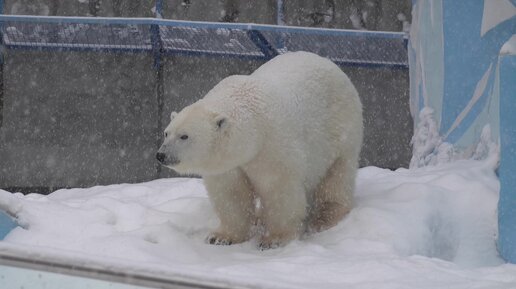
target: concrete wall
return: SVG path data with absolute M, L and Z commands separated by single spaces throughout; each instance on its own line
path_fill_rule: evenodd
M 126 182 L 137 182 L 174 175 L 167 169 L 158 171 L 154 158 L 156 148 L 159 120 L 164 127 L 172 110 L 179 110 L 198 99 L 223 78 L 232 74 L 248 74 L 263 63 L 233 59 L 178 56 L 165 57 L 163 61 L 164 107 L 161 117 L 157 115 L 156 86 L 156 73 L 151 55 L 71 52 L 62 53 L 17 51 L 6 51 L 4 72 L 5 89 L 3 114 L 4 122 L 0 130 L 0 188 L 13 187 L 77 187 Z M 357 87 L 364 105 L 365 139 L 361 162 L 361 166 L 372 165 L 391 168 L 407 166 L 411 155 L 409 143 L 412 135 L 412 123 L 408 106 L 408 75 L 407 70 L 349 66 L 343 68 Z M 6 10 L 18 14 L 85 15 L 95 14 L 99 16 L 152 16 L 153 1 L 100 1 L 100 6 L 91 8 L 88 2 L 43 0 L 26 1 L 20 0 L 13 1 L 7 0 Z M 182 0 L 164 1 L 164 16 L 168 18 L 218 21 L 228 10 L 238 8 L 238 21 L 275 23 L 275 1 L 260 1 L 255 8 L 243 1 L 193 1 L 187 8 Z M 287 5 L 285 19 L 292 24 L 303 24 L 290 14 L 304 15 L 303 11 Z M 299 6 L 311 7 L 308 1 L 300 1 Z
M 413 122 L 409 110 L 409 86 L 408 71 L 400 69 L 372 68 L 358 67 L 342 67 L 343 71 L 348 75 L 356 87 L 363 103 L 364 125 L 364 143 L 361 155 L 360 166 L 376 166 L 393 169 L 401 167 L 407 167 L 411 156 L 411 149 L 410 142 L 413 132 Z
M 113 54 L 81 53 L 9 52 L 5 55 L 4 78 L 5 92 L 4 96 L 3 123 L 0 129 L 0 187 L 47 187 L 80 186 L 149 180 L 156 176 L 154 159 L 157 122 L 156 118 L 157 106 L 154 90 L 155 82 L 151 56 L 140 54 Z
M 276 0 L 248 1 L 239 1 L 235 0 L 217 1 L 199 1 L 169 0 L 164 1 L 163 17 L 169 19 L 208 21 L 223 21 L 244 22 L 270 24 L 276 24 Z
M 372 30 L 391 31 L 402 31 L 411 18 L 411 0 L 284 0 L 284 21 L 286 25 Z M 212 21 L 224 21 L 277 24 L 277 0 L 264 0 L 260 1 L 246 0 L 163 0 L 163 17 L 169 19 Z M 87 0 L 83 1 L 75 0 L 5 0 L 4 12 L 8 14 L 79 16 L 138 17 L 154 17 L 153 8 L 156 0 Z
M 29 15 L 48 15 L 71 16 L 94 16 L 117 17 L 154 17 L 153 9 L 155 1 L 151 0 L 93 0 L 89 1 L 69 0 L 4 0 L 4 14 Z

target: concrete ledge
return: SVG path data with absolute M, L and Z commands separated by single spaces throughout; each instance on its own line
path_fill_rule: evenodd
M 142 270 L 108 262 L 99 262 L 93 259 L 89 260 L 60 254 L 37 251 L 32 250 L 28 248 L 7 244 L 0 243 L 0 266 L 20 268 L 25 271 L 35 271 L 55 273 L 59 274 L 60 286 L 64 280 L 70 285 L 77 284 L 87 278 L 91 278 L 111 282 L 129 284 L 137 286 L 136 288 L 190 289 L 220 289 L 225 288 L 229 289 L 256 288 L 252 286 L 247 286 L 232 284 L 225 282 L 210 280 L 204 280 L 191 276 L 166 274 Z M 109 288 L 119 288 L 115 286 Z

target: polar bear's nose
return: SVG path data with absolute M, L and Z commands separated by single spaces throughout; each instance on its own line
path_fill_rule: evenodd
M 156 158 L 160 163 L 164 163 L 166 156 L 164 153 L 159 152 L 156 154 Z

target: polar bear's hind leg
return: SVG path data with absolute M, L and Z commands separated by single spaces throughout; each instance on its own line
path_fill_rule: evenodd
M 323 231 L 336 225 L 351 209 L 353 205 L 353 195 L 356 172 L 356 162 L 351 161 L 338 158 L 329 169 L 326 175 L 322 180 L 315 192 L 314 201 L 311 216 L 309 220 L 307 229 L 309 233 Z

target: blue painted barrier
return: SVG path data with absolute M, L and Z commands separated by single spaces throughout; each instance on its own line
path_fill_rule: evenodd
M 500 182 L 500 198 L 498 211 L 499 213 L 499 234 L 498 247 L 502 256 L 507 260 L 516 264 L 516 54 L 501 57 L 499 66 L 500 82 L 500 136 L 501 156 L 499 172 Z
M 4 239 L 7 234 L 13 229 L 17 226 L 14 220 L 8 215 L 4 212 L 0 210 L 0 240 Z

